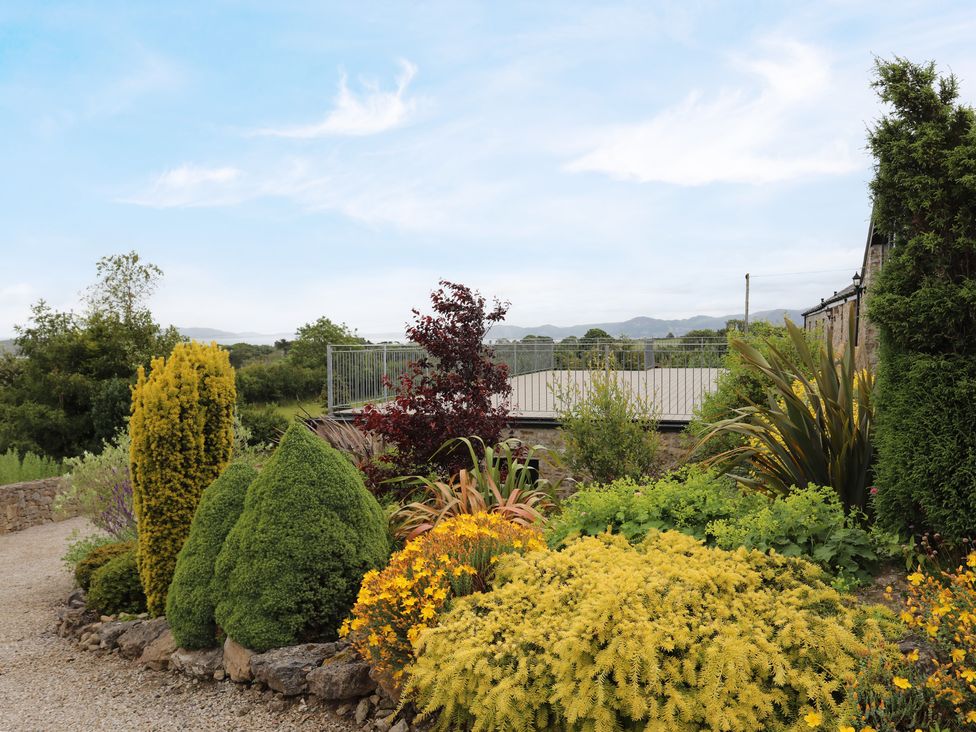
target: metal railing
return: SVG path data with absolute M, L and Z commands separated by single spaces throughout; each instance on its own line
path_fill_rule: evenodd
M 636 399 L 653 410 L 659 419 L 681 421 L 688 420 L 704 395 L 714 389 L 727 347 L 725 339 L 693 338 L 670 338 L 627 341 L 571 339 L 555 342 L 543 340 L 497 342 L 490 344 L 496 362 L 507 364 L 512 391 L 508 400 L 509 410 L 514 417 L 551 419 L 591 392 L 594 372 L 613 373 L 622 388 L 629 389 Z M 425 355 L 423 348 L 410 344 L 331 345 L 328 350 L 327 403 L 330 414 L 357 409 L 369 402 L 380 403 L 395 396 L 383 377 L 396 385 L 412 363 Z

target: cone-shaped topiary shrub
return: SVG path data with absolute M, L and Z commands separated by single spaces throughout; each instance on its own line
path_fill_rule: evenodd
M 217 643 L 214 613 L 216 597 L 212 589 L 215 562 L 227 536 L 242 512 L 248 487 L 258 474 L 255 469 L 244 463 L 231 464 L 204 492 L 190 527 L 189 537 L 178 555 L 173 581 L 167 595 L 166 616 L 175 639 L 182 648 L 195 649 L 213 647 Z
M 289 428 L 271 459 L 248 489 L 243 512 L 222 547 L 215 569 L 216 619 L 219 626 L 236 642 L 259 651 L 312 639 L 333 639 L 354 602 L 364 572 L 382 566 L 389 554 L 386 520 L 381 507 L 364 486 L 361 475 L 344 456 L 311 433 L 304 425 L 296 423 Z
M 228 353 L 214 344 L 207 345 L 191 342 L 177 344 L 168 359 L 154 358 L 148 377 L 140 366 L 137 383 L 133 390 L 132 415 L 129 426 L 131 441 L 130 451 L 133 504 L 138 521 L 138 542 L 137 559 L 150 613 L 158 615 L 164 612 L 167 591 L 172 580 L 177 555 L 187 536 L 202 491 L 214 481 L 230 460 L 233 444 L 233 413 L 236 399 L 235 380 Z
M 135 551 L 131 550 L 113 558 L 93 573 L 87 598 L 89 608 L 102 615 L 113 615 L 121 613 L 139 614 L 146 611 L 146 598 L 141 584 L 136 561 Z
M 709 548 L 679 532 L 651 532 L 643 543 L 633 548 L 620 536 L 584 538 L 562 550 L 504 554 L 497 563 L 494 589 L 457 600 L 436 626 L 420 634 L 417 661 L 410 667 L 406 694 L 425 713 L 437 715 L 437 728 L 481 732 L 508 730 L 559 730 L 679 732 L 793 732 L 810 729 L 839 730 L 850 724 L 854 699 L 845 698 L 844 679 L 852 678 L 868 648 L 866 638 L 884 645 L 879 624 L 863 611 L 849 610 L 841 594 L 824 583 L 822 571 L 806 561 L 741 549 L 732 552 Z

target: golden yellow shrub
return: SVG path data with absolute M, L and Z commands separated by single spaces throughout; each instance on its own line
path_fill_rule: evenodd
M 494 590 L 458 600 L 439 622 L 421 636 L 405 692 L 424 713 L 435 716 L 440 729 L 500 730 L 645 730 L 655 732 L 837 730 L 850 713 L 839 680 L 855 671 L 858 657 L 868 651 L 862 637 L 878 633 L 876 623 L 844 607 L 841 595 L 823 582 L 821 571 L 808 562 L 739 549 L 732 552 L 707 548 L 693 538 L 677 532 L 653 533 L 635 549 L 620 537 L 584 538 L 561 551 L 505 556 L 498 564 Z
M 167 591 L 173 575 L 176 557 L 185 540 L 202 491 L 214 481 L 230 460 L 233 443 L 233 413 L 236 397 L 234 374 L 227 352 L 216 344 L 179 343 L 168 358 L 154 358 L 148 376 L 140 366 L 137 382 L 133 390 L 132 413 L 129 428 L 131 438 L 130 457 L 134 507 L 138 523 L 138 566 L 150 613 L 156 615 L 164 613 Z
M 485 590 L 490 585 L 497 557 L 505 553 L 541 549 L 545 546 L 538 529 L 519 526 L 496 514 L 478 513 L 461 515 L 442 522 L 426 533 L 408 542 L 404 549 L 394 554 L 385 569 L 366 573 L 350 620 L 343 624 L 341 635 L 350 635 L 354 645 L 369 662 L 388 688 L 399 688 L 406 669 L 413 658 L 413 647 L 423 630 L 436 624 L 439 616 L 454 598 Z

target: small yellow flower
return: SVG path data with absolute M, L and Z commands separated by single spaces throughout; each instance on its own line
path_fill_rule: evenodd
M 953 661 L 957 663 L 961 662 L 965 659 L 966 655 L 965 651 L 961 649 L 953 649 L 950 654 Z
M 976 724 L 976 711 L 968 711 L 965 718 L 967 722 Z M 976 554 L 970 556 L 976 556 Z
M 912 688 L 912 684 L 906 678 L 895 676 L 892 681 L 894 685 L 900 689 L 905 690 Z
M 847 725 L 843 725 L 839 727 L 839 732 L 856 732 L 855 728 L 851 726 Z
M 869 726 L 865 726 L 861 728 L 860 732 L 877 732 L 874 727 Z
M 812 711 L 803 717 L 810 728 L 814 728 L 819 727 L 823 720 L 822 714 L 816 711 Z
M 907 578 L 913 586 L 918 586 L 924 581 L 925 577 L 921 572 L 917 571 L 907 576 Z

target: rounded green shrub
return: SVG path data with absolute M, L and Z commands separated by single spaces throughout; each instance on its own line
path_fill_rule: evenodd
M 212 588 L 215 562 L 226 537 L 242 512 L 248 487 L 259 473 L 248 464 L 236 463 L 228 467 L 203 493 L 192 522 L 188 538 L 178 555 L 173 579 L 167 595 L 166 616 L 175 639 L 181 647 L 192 649 L 213 647 L 217 642 L 214 609 L 217 601 Z
M 835 730 L 847 722 L 854 707 L 844 696 L 843 679 L 855 672 L 869 640 L 881 639 L 878 622 L 846 607 L 840 594 L 823 583 L 821 570 L 805 561 L 740 549 L 732 552 L 706 547 L 692 537 L 676 532 L 652 532 L 642 544 L 632 548 L 622 536 L 585 537 L 559 552 L 541 551 L 505 556 L 498 562 L 494 590 L 457 600 L 436 626 L 422 633 L 405 694 L 426 714 L 435 715 L 439 729 L 464 729 L 479 732 L 510 730 L 558 730 L 680 732 L 782 732 L 818 728 Z
M 146 611 L 146 598 L 141 583 L 134 550 L 130 550 L 112 559 L 92 574 L 88 598 L 88 607 L 98 613 L 104 615 L 113 615 L 121 613 L 141 613 Z
M 216 562 L 214 591 L 218 601 L 215 613 L 217 624 L 236 642 L 259 651 L 311 639 L 332 639 L 352 606 L 365 571 L 383 566 L 390 552 L 385 517 L 381 507 L 365 487 L 360 474 L 343 455 L 312 434 L 305 425 L 295 423 L 286 432 L 273 456 L 248 489 L 242 514 L 229 533 Z
M 126 541 L 124 542 L 114 542 L 98 546 L 90 551 L 76 565 L 74 575 L 78 585 L 87 591 L 90 586 L 92 575 L 99 569 L 111 560 L 123 554 L 135 551 L 135 541 Z

